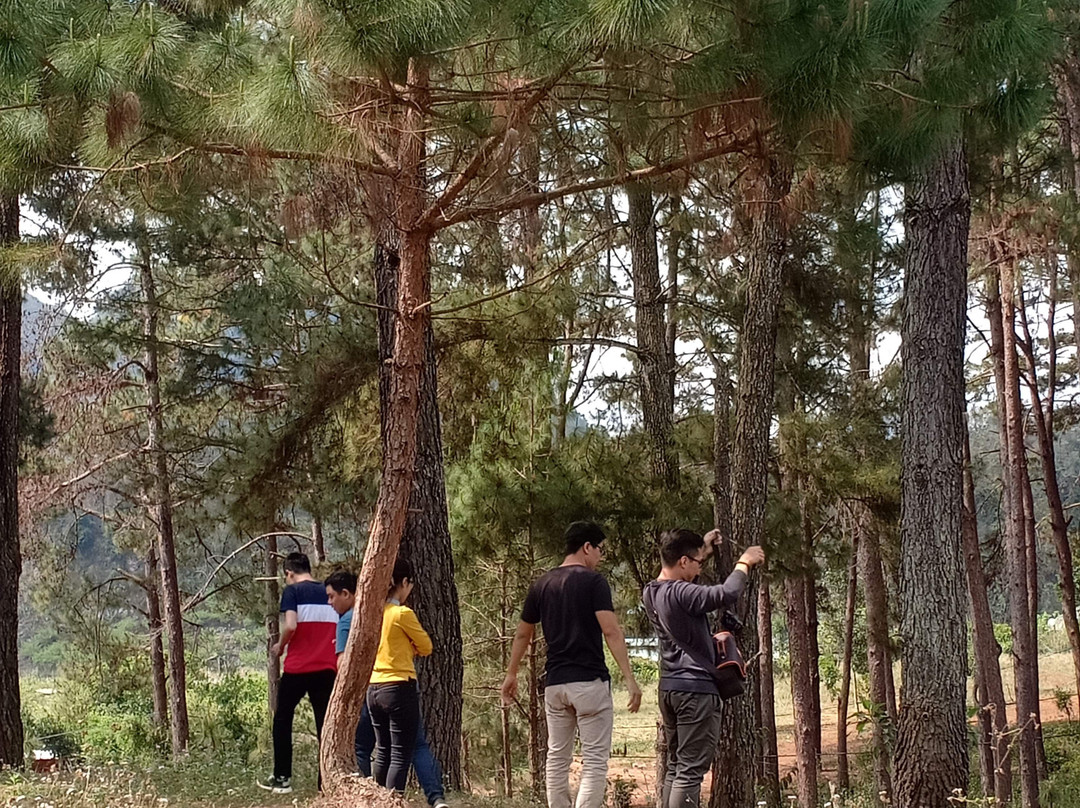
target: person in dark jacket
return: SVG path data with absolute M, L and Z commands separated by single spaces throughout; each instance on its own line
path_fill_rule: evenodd
M 676 529 L 664 533 L 661 538 L 662 569 L 658 578 L 646 585 L 643 595 L 644 605 L 660 641 L 661 663 L 659 705 L 668 752 L 668 768 L 662 792 L 661 808 L 698 808 L 701 785 L 714 757 L 719 735 L 721 699 L 714 674 L 704 663 L 715 659 L 715 647 L 707 615 L 737 601 L 745 586 L 749 569 L 765 560 L 763 550 L 756 546 L 748 548 L 739 559 L 733 571 L 723 583 L 711 586 L 695 583 L 703 563 L 712 553 L 720 538 L 719 531 L 712 531 L 704 537 L 690 530 Z

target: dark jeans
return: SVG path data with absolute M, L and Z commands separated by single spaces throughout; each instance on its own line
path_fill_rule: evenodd
M 419 722 L 419 704 L 416 680 L 404 682 L 382 683 L 369 685 L 367 703 L 376 739 L 376 747 L 373 765 L 374 779 L 380 785 L 400 792 L 404 792 L 416 745 Z
M 281 676 L 273 722 L 274 772 L 275 777 L 291 778 L 293 753 L 292 742 L 293 723 L 295 710 L 304 696 L 308 696 L 313 709 L 317 733 L 320 740 L 323 723 L 334 684 L 336 674 L 334 670 L 324 670 L 316 672 L 297 674 L 285 673 Z
M 444 789 L 442 771 L 439 763 L 433 754 L 428 743 L 421 712 L 415 748 L 412 760 L 412 766 L 429 805 L 433 805 L 444 796 Z M 355 746 L 359 772 L 366 777 L 371 777 L 371 760 L 375 745 L 375 736 L 366 702 L 363 707 L 355 738 Z
M 702 781 L 715 756 L 719 734 L 721 701 L 719 695 L 673 691 L 661 691 L 659 705 L 668 751 L 668 768 L 662 792 L 661 808 L 699 808 Z

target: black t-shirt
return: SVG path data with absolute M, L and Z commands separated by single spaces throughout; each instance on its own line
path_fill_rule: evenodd
M 532 624 L 541 624 L 547 645 L 547 685 L 610 679 L 604 656 L 601 629 L 595 613 L 599 611 L 613 611 L 611 591 L 606 579 L 600 574 L 583 566 L 559 567 L 544 574 L 531 585 L 523 607 L 522 621 Z

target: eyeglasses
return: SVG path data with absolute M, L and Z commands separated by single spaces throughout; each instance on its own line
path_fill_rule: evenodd
M 684 556 L 689 560 L 697 563 L 699 566 L 702 565 L 705 559 L 704 558 L 689 556 Z

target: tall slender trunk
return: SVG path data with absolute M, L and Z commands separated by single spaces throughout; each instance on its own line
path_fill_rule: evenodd
M 1032 340 L 1025 307 L 1020 309 L 1025 339 L 1022 345 L 1028 367 L 1027 378 L 1037 436 L 1045 496 L 1047 501 L 1052 537 L 1059 565 L 1059 583 L 1062 601 L 1062 612 L 1072 657 L 1076 692 L 1080 695 L 1080 625 L 1077 614 L 1077 593 L 1072 550 L 1068 534 L 1068 521 L 1061 495 L 1056 462 L 1055 435 L 1055 412 L 1057 352 L 1057 341 L 1055 317 L 1057 288 L 1057 270 L 1052 267 L 1050 282 L 1051 307 L 1047 318 L 1048 332 L 1049 369 L 1045 401 L 1040 391 Z
M 18 648 L 18 590 L 22 567 L 19 531 L 18 472 L 19 442 L 19 404 L 21 379 L 22 303 L 22 282 L 15 279 L 0 279 L 0 440 L 0 616 L 0 696 L 0 767 L 22 768 L 24 759 L 24 731 L 21 715 Z M 19 202 L 17 194 L 5 193 L 0 196 L 0 248 L 10 248 L 19 241 Z
M 411 602 L 422 624 L 431 636 L 435 648 L 430 656 L 418 661 L 418 677 L 423 717 L 430 745 L 452 787 L 459 788 L 463 673 L 464 669 L 459 604 L 448 516 L 438 395 L 438 372 L 431 318 L 424 324 L 424 363 L 421 375 L 413 485 L 399 555 L 411 562 L 416 582 Z M 394 308 L 397 297 L 400 260 L 394 233 L 386 231 L 378 236 L 375 252 L 376 299 L 380 307 L 378 313 L 380 376 L 380 412 L 390 411 L 391 361 L 394 345 Z M 388 451 L 392 439 L 386 429 L 382 430 L 383 452 Z
M 974 652 L 977 677 L 979 711 L 986 719 L 990 734 L 981 750 L 984 757 L 984 778 L 988 780 L 986 794 L 993 794 L 1000 804 L 1008 804 L 1012 795 L 1012 763 L 1007 711 L 999 661 L 1001 650 L 994 633 L 994 625 L 988 597 L 988 587 L 979 540 L 975 494 L 968 434 L 965 428 L 963 497 L 963 537 L 966 560 L 967 581 L 973 620 Z
M 802 535 L 804 547 L 810 564 L 807 575 L 804 579 L 803 590 L 807 627 L 807 656 L 811 703 L 809 711 L 810 738 L 815 766 L 820 770 L 822 766 L 821 752 L 822 748 L 822 713 L 820 667 L 819 616 L 814 555 L 814 534 L 811 507 L 809 500 L 809 479 L 805 474 L 802 483 Z
M 954 789 L 966 791 L 969 777 L 966 705 L 966 606 L 961 528 L 964 411 L 965 407 L 964 355 L 967 287 L 967 245 L 970 220 L 970 202 L 966 158 L 962 141 L 954 139 L 908 184 L 905 205 L 906 257 L 902 335 L 901 580 L 899 589 L 903 672 L 895 773 L 896 804 L 915 808 L 949 808 Z
M 761 685 L 763 671 L 759 667 L 752 672 L 751 692 L 724 704 L 721 714 L 721 734 L 712 768 L 712 787 L 710 793 L 710 808 L 732 808 L 753 804 L 755 778 L 749 776 L 746 770 L 748 761 L 761 760 L 760 741 L 755 732 L 757 705 L 754 691 Z M 735 556 L 731 540 L 730 461 L 731 444 L 730 431 L 730 383 L 720 362 L 714 358 L 714 478 L 712 487 L 713 497 L 714 524 L 725 538 L 716 560 L 717 580 L 723 580 L 734 567 Z M 756 646 L 750 635 L 757 635 L 756 602 L 749 601 L 757 592 L 748 592 L 741 604 L 740 617 L 744 622 L 737 638 L 743 651 Z
M 760 722 L 761 752 L 760 756 L 762 773 L 761 785 L 768 808 L 779 808 L 781 799 L 779 776 L 779 759 L 775 709 L 775 682 L 773 660 L 772 603 L 767 571 L 763 571 L 758 594 L 758 619 L 757 628 L 759 640 Z
M 849 563 L 848 582 L 846 593 L 843 632 L 843 642 L 840 672 L 840 687 L 837 709 L 837 787 L 846 793 L 851 788 L 847 741 L 852 667 L 854 624 L 858 587 L 858 562 L 857 558 L 858 530 L 852 529 L 852 555 Z
M 277 536 L 267 536 L 264 554 L 264 575 L 267 579 L 264 600 L 264 623 L 266 634 L 266 657 L 268 688 L 268 712 L 272 717 L 276 711 L 281 674 L 279 658 L 276 654 L 271 653 L 270 649 L 280 641 L 280 621 L 279 612 L 281 593 L 278 577 L 279 572 Z
M 873 707 L 872 742 L 874 757 L 875 786 L 878 792 L 893 793 L 891 764 L 892 748 L 891 742 L 895 727 L 890 720 L 888 705 L 891 701 L 888 686 L 888 673 L 892 664 L 889 635 L 887 593 L 878 533 L 872 524 L 862 535 L 858 545 L 858 557 L 866 604 L 868 677 L 869 699 Z M 856 506 L 856 519 L 869 518 L 869 508 Z
M 168 703 L 166 662 L 163 643 L 163 624 L 161 611 L 159 582 L 160 578 L 157 558 L 156 547 L 152 544 L 148 552 L 145 564 L 145 591 L 147 603 L 147 615 L 151 669 L 151 686 L 153 709 L 153 723 L 157 726 L 164 726 L 168 720 Z
M 785 217 L 781 208 L 791 188 L 792 171 L 783 158 L 761 154 L 757 159 L 755 179 L 747 181 L 746 197 L 756 200 L 747 208 L 749 254 L 744 315 L 739 338 L 739 368 L 736 395 L 736 414 L 732 458 L 732 546 L 739 548 L 761 543 L 764 535 L 774 384 L 776 333 L 786 251 Z M 750 722 L 752 711 L 745 725 L 738 728 L 739 734 L 748 736 L 746 740 L 731 739 L 731 743 L 753 748 L 755 728 Z M 758 633 L 749 631 L 743 650 L 750 659 L 757 651 Z M 752 789 L 747 789 L 741 802 L 731 808 L 753 808 Z M 756 593 L 751 588 L 745 596 L 756 611 Z M 767 720 L 763 703 L 761 711 L 763 720 Z M 758 575 L 753 575 L 752 584 L 757 585 Z
M 629 240 L 634 296 L 639 369 L 639 378 L 643 423 L 649 439 L 651 463 L 655 476 L 669 489 L 677 489 L 679 482 L 679 465 L 675 450 L 673 420 L 674 414 L 673 381 L 675 368 L 674 354 L 669 345 L 669 337 L 665 314 L 668 301 L 660 281 L 655 209 L 651 187 L 645 184 L 631 183 L 626 188 L 629 211 Z
M 141 238 L 139 270 L 143 296 L 143 337 L 145 342 L 143 362 L 148 432 L 146 447 L 151 466 L 152 488 L 150 494 L 157 531 L 157 554 L 161 580 L 165 630 L 168 641 L 170 724 L 173 757 L 179 757 L 186 753 L 189 736 L 189 723 L 186 696 L 186 667 L 183 619 L 179 590 L 173 519 L 173 508 L 167 451 L 164 445 L 163 411 L 160 392 L 158 328 L 159 307 L 150 251 L 144 234 Z
M 395 310 L 394 350 L 391 361 L 389 406 L 383 414 L 383 431 L 388 437 L 381 462 L 381 482 L 365 557 L 359 578 L 355 614 L 361 618 L 358 630 L 351 631 L 345 652 L 340 656 L 338 675 L 327 714 L 319 760 L 330 789 L 355 770 L 354 732 L 378 647 L 382 610 L 399 546 L 406 527 L 416 461 L 419 411 L 425 359 L 425 332 L 430 315 L 430 231 L 418 227 L 427 194 L 424 189 L 425 126 L 423 109 L 428 95 L 428 68 L 418 59 L 409 60 L 407 85 L 414 102 L 403 112 L 398 161 L 402 175 L 394 179 L 395 203 L 392 209 L 400 240 L 400 275 Z
M 998 399 L 1004 405 L 1000 428 L 1004 431 L 1007 449 L 1003 470 L 1009 481 L 1010 509 L 1006 518 L 1006 551 L 1010 620 L 1013 637 L 1013 653 L 1021 785 L 1021 803 L 1024 808 L 1035 808 L 1038 803 L 1038 759 L 1035 724 L 1038 713 L 1038 684 L 1035 672 L 1035 652 L 1030 607 L 1027 545 L 1028 537 L 1025 514 L 1026 456 L 1023 439 L 1022 408 L 1019 395 L 1019 370 L 1016 349 L 1014 292 L 1015 284 L 1012 261 L 1006 257 L 998 262 L 1000 270 L 1001 360 L 1004 387 Z

